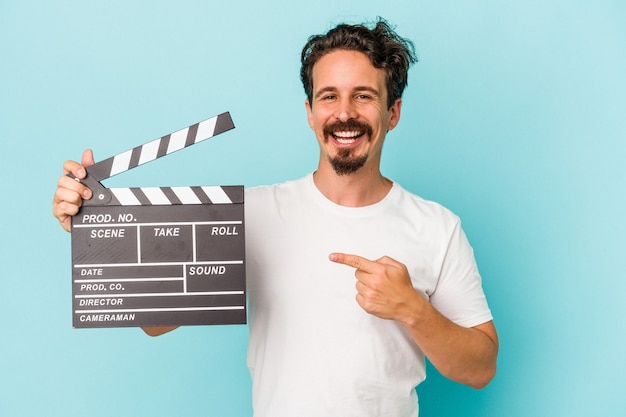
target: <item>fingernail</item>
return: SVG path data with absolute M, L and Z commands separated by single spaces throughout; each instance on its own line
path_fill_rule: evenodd
M 85 177 L 85 171 L 83 169 L 79 169 L 77 172 L 77 176 L 81 178 Z

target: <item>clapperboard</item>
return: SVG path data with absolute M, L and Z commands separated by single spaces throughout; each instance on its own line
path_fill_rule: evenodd
M 222 324 L 246 324 L 244 205 L 244 186 L 218 186 L 105 188 L 100 181 L 204 140 L 234 128 L 230 113 L 223 113 L 87 167 L 87 176 L 82 182 L 92 190 L 93 198 L 84 201 L 79 213 L 73 217 L 71 233 L 72 249 L 72 293 L 73 327 L 80 328 Z

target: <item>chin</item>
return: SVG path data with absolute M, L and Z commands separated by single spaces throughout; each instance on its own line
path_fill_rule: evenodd
M 341 153 L 337 156 L 333 157 L 329 157 L 329 161 L 333 169 L 337 175 L 349 175 L 355 173 L 364 166 L 368 158 L 367 154 L 359 156 L 342 156 Z

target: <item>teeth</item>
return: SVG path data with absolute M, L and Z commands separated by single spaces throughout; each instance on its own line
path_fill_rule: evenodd
M 361 135 L 361 132 L 357 131 L 340 131 L 336 132 L 333 132 L 333 135 L 338 138 L 355 138 Z
M 350 144 L 355 142 L 357 140 L 353 138 L 336 138 L 336 141 L 341 144 Z

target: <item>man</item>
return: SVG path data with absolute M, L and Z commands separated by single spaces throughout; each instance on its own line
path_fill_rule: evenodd
M 401 38 L 382 19 L 372 28 L 362 25 L 340 25 L 323 35 L 311 37 L 303 49 L 301 75 L 307 98 L 305 104 L 309 123 L 321 147 L 317 171 L 301 179 L 268 187 L 246 189 L 246 242 L 250 337 L 248 363 L 253 380 L 253 403 L 255 416 L 416 416 L 419 410 L 415 388 L 425 377 L 424 355 L 445 377 L 476 388 L 484 387 L 495 375 L 498 341 L 472 252 L 456 216 L 438 204 L 420 199 L 381 174 L 379 167 L 384 138 L 400 121 L 402 93 L 407 83 L 407 69 L 415 60 L 411 42 Z M 63 175 L 54 198 L 54 213 L 67 231 L 84 198 L 90 198 L 91 192 L 79 183 Z M 69 161 L 64 164 L 64 171 L 82 179 L 86 173 L 80 163 Z M 83 154 L 83 167 L 94 162 L 90 151 Z M 155 336 L 172 328 L 144 329 Z

